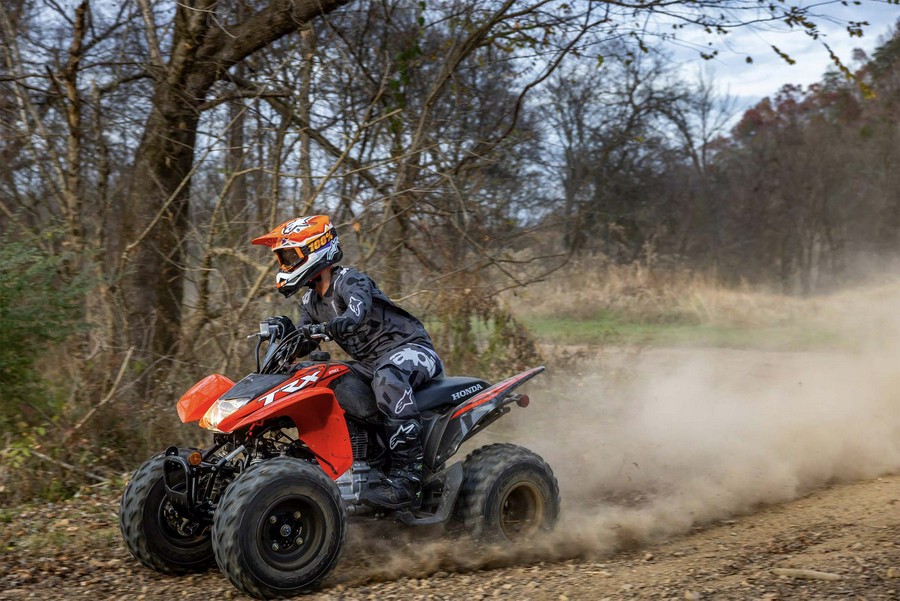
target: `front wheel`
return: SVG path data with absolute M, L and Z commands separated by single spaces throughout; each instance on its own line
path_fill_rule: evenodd
M 227 489 L 216 511 L 213 526 L 213 546 L 217 563 L 222 571 L 240 591 L 258 598 L 288 597 L 312 590 L 334 568 L 341 554 L 346 534 L 346 516 L 339 490 L 332 480 L 319 468 L 307 462 L 287 457 L 271 459 L 240 475 Z
M 558 518 L 560 502 L 558 484 L 550 467 L 540 456 L 525 448 L 510 444 L 494 444 L 477 449 L 468 455 L 464 463 L 464 479 L 456 511 L 466 530 L 474 537 L 478 539 L 518 543 L 526 540 L 537 532 L 551 530 Z
M 151 458 L 135 471 L 121 498 L 119 513 L 120 529 L 125 543 L 132 555 L 147 567 L 166 574 L 182 574 L 205 570 L 214 563 L 214 559 L 209 527 L 192 522 L 180 514 L 167 497 L 163 476 L 164 455 L 160 454 Z

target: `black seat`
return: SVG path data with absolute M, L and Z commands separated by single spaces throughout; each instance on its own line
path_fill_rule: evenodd
M 456 405 L 488 388 L 490 384 L 480 379 L 467 377 L 445 377 L 432 380 L 414 392 L 419 412 L 430 411 L 449 405 Z M 357 370 L 351 372 L 331 384 L 342 408 L 351 415 L 360 419 L 370 419 L 378 415 L 378 410 L 370 382 L 361 377 Z
M 444 377 L 431 380 L 415 392 L 416 406 L 420 412 L 431 410 L 448 405 L 456 405 L 487 388 L 491 385 L 480 379 L 468 377 Z

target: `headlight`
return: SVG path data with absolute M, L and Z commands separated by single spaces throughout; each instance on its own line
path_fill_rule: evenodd
M 229 416 L 247 404 L 252 399 L 248 398 L 243 398 L 239 399 L 219 399 L 209 408 L 199 423 L 200 427 L 219 432 L 218 425 L 221 421 Z

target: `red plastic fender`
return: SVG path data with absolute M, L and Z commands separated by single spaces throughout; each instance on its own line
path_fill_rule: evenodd
M 180 419 L 184 423 L 189 423 L 201 419 L 206 412 L 218 398 L 234 386 L 234 382 L 225 376 L 218 374 L 213 374 L 204 378 L 195 384 L 181 397 L 177 403 L 176 409 Z
M 439 466 L 457 451 L 459 447 L 472 433 L 476 432 L 483 419 L 500 407 L 513 401 L 507 397 L 515 388 L 545 370 L 542 365 L 525 371 L 500 382 L 460 403 L 454 410 L 443 415 L 434 423 L 425 450 L 425 464 L 433 468 Z
M 500 382 L 483 391 L 458 405 L 452 414 L 450 419 L 454 419 L 505 394 L 536 375 L 544 371 L 546 367 L 540 366 L 525 371 Z
M 297 392 L 276 400 L 269 405 L 248 414 L 239 412 L 222 420 L 217 427 L 224 432 L 230 432 L 263 421 L 283 416 L 290 418 L 298 431 L 298 436 L 309 448 L 319 461 L 325 473 L 334 479 L 338 478 L 352 466 L 353 460 L 350 438 L 343 411 L 331 389 L 318 387 Z M 257 399 L 254 404 L 261 401 Z

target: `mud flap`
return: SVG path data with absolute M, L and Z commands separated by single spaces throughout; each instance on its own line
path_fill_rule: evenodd
M 442 493 L 440 502 L 434 514 L 427 514 L 418 517 L 408 509 L 400 511 L 396 514 L 397 519 L 405 525 L 414 525 L 419 526 L 439 524 L 448 520 L 453 510 L 462 485 L 464 473 L 462 463 L 456 462 L 448 468 L 437 474 L 422 487 L 426 488 L 436 480 L 442 481 Z
M 464 401 L 429 425 L 425 453 L 425 464 L 432 468 L 438 467 L 454 454 L 464 441 L 509 411 L 506 405 L 516 400 L 519 395 L 511 394 L 514 389 L 545 370 L 542 365 L 523 372 L 500 382 Z

